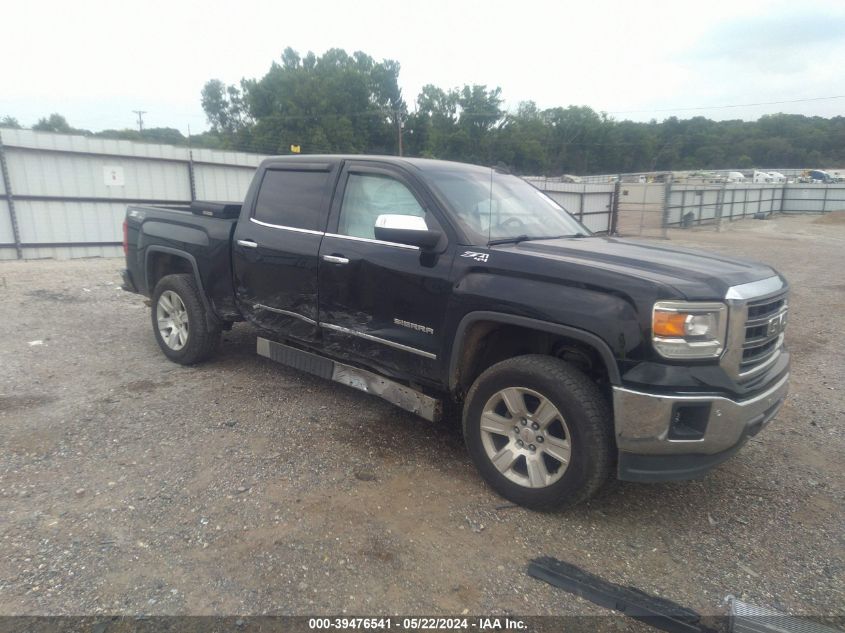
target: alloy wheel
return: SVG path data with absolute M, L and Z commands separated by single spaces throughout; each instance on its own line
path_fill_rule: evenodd
M 520 387 L 510 387 L 496 392 L 486 403 L 482 413 L 480 426 L 482 443 L 488 458 L 497 470 L 511 481 L 529 488 L 544 488 L 560 480 L 567 469 L 571 458 L 571 436 L 563 416 L 550 399 L 533 390 Z
M 165 344 L 171 349 L 175 351 L 181 350 L 186 345 L 189 334 L 189 323 L 187 310 L 180 296 L 173 291 L 167 290 L 161 293 L 157 303 L 157 321 L 160 335 Z

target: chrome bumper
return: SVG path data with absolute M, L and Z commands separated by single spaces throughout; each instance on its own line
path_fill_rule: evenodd
M 789 373 L 775 384 L 764 392 L 746 400 L 738 401 L 719 396 L 695 395 L 659 395 L 617 387 L 613 388 L 616 439 L 619 452 L 641 455 L 713 455 L 727 451 L 758 431 L 775 417 L 787 394 Z M 695 429 L 682 428 L 684 416 L 694 409 Z

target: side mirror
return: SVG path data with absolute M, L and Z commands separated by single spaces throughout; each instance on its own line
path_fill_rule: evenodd
M 415 216 L 391 214 L 378 215 L 374 228 L 375 238 L 379 240 L 415 246 L 425 249 L 430 249 L 437 245 L 441 237 L 441 231 L 429 230 L 423 217 Z

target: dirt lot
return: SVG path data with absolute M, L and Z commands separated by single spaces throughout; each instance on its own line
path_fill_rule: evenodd
M 539 514 L 510 506 L 487 489 L 469 464 L 458 429 L 423 421 L 364 394 L 286 369 L 254 355 L 255 334 L 244 325 L 227 334 L 215 361 L 186 369 L 168 362 L 155 345 L 143 299 L 118 290 L 119 260 L 11 262 L 0 265 L 0 396 L 0 614 L 188 613 L 192 614 L 441 613 L 589 614 L 603 610 L 525 576 L 526 560 L 538 555 L 558 556 L 611 580 L 665 596 L 708 614 L 723 613 L 726 594 L 795 613 L 845 616 L 845 313 L 845 223 L 809 217 L 740 222 L 723 231 L 673 231 L 671 242 L 762 260 L 780 269 L 793 283 L 788 343 L 795 356 L 791 395 L 779 418 L 734 458 L 701 481 L 658 485 L 618 485 L 593 502 L 564 514 Z

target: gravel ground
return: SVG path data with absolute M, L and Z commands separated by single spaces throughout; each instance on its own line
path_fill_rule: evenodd
M 243 324 L 227 334 L 216 359 L 189 369 L 168 362 L 155 345 L 143 299 L 118 290 L 120 260 L 10 262 L 0 266 L 0 431 L 0 614 L 342 614 L 599 614 L 604 610 L 525 576 L 527 559 L 546 554 L 577 564 L 605 578 L 664 596 L 707 614 L 722 614 L 727 593 L 792 613 L 845 617 L 845 438 L 845 338 L 843 259 L 845 222 L 834 217 L 778 218 L 764 222 L 747 220 L 716 231 L 672 231 L 671 241 L 765 261 L 782 271 L 793 285 L 788 343 L 795 356 L 791 395 L 778 419 L 731 460 L 700 481 L 655 485 L 617 484 L 595 500 L 568 513 L 539 514 L 508 505 L 483 484 L 470 465 L 456 427 L 430 424 L 367 395 L 289 370 L 254 355 L 255 333 Z

